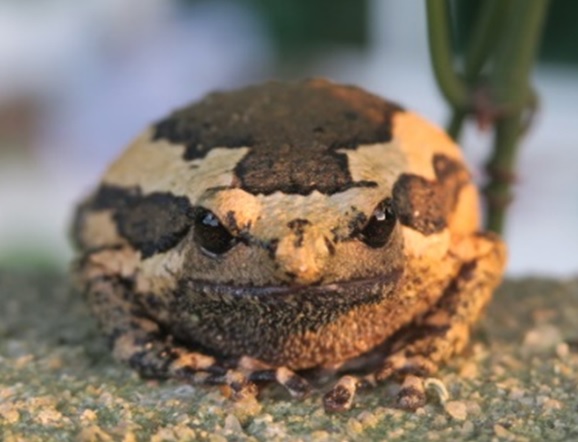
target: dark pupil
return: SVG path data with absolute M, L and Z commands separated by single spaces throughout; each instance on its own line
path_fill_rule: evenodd
M 371 218 L 361 232 L 361 239 L 369 246 L 375 248 L 382 247 L 386 245 L 395 226 L 396 220 L 396 214 L 392 207 L 391 200 L 388 198 L 381 203 L 375 210 Z
M 235 243 L 235 237 L 230 234 L 226 228 L 222 225 L 214 214 L 203 209 L 195 218 L 195 224 L 194 239 L 200 247 L 211 254 L 221 254 L 227 252 Z

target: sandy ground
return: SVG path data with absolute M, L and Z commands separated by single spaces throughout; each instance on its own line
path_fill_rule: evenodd
M 191 386 L 176 382 L 143 381 L 126 367 L 112 360 L 81 298 L 68 290 L 65 277 L 51 274 L 20 274 L 0 272 L 0 441 L 79 441 L 202 440 L 212 441 L 277 440 L 331 441 L 336 440 L 521 440 L 578 440 L 578 327 L 578 280 L 563 281 L 532 279 L 509 281 L 499 290 L 467 353 L 454 361 L 438 375 L 451 396 L 442 404 L 434 389 L 427 405 L 411 414 L 391 407 L 398 386 L 393 382 L 359 395 L 352 410 L 342 414 L 326 414 L 322 408 L 320 394 L 315 394 L 300 403 L 292 400 L 277 388 L 265 387 L 260 402 L 250 400 L 234 403 L 225 399 L 217 389 Z

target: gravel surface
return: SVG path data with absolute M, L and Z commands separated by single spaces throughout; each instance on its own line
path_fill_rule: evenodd
M 412 414 L 391 407 L 398 385 L 391 383 L 359 395 L 352 410 L 342 414 L 324 413 L 319 393 L 299 402 L 290 399 L 278 388 L 266 387 L 260 402 L 250 400 L 234 403 L 224 398 L 218 389 L 195 387 L 172 381 L 162 382 L 141 380 L 127 368 L 112 360 L 81 298 L 67 289 L 66 277 L 50 274 L 23 274 L 0 272 L 0 441 L 140 441 L 205 440 L 209 441 L 280 440 L 324 441 L 359 440 L 486 440 L 491 441 L 578 440 L 578 326 L 578 280 L 562 281 L 535 279 L 509 281 L 499 290 L 467 353 L 456 359 L 430 383 L 429 404 Z M 450 397 L 443 400 L 446 389 Z

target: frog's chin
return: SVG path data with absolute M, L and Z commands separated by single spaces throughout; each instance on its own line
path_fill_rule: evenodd
M 189 293 L 193 292 L 198 296 L 245 299 L 249 298 L 290 300 L 304 297 L 309 299 L 330 298 L 334 300 L 342 299 L 346 303 L 361 301 L 376 300 L 393 292 L 402 274 L 402 268 L 395 268 L 387 273 L 367 278 L 363 278 L 340 281 L 327 284 L 311 285 L 296 285 L 242 286 L 230 284 L 218 283 L 195 279 L 185 280 L 181 286 L 181 292 Z

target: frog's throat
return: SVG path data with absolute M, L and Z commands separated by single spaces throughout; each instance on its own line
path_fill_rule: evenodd
M 178 291 L 183 295 L 194 293 L 196 297 L 219 298 L 234 300 L 239 299 L 257 298 L 262 301 L 269 299 L 273 300 L 314 299 L 323 298 L 337 302 L 352 303 L 377 301 L 382 299 L 393 292 L 403 272 L 403 268 L 395 268 L 387 273 L 375 277 L 342 281 L 321 285 L 251 286 L 239 286 L 194 279 L 182 280 Z

